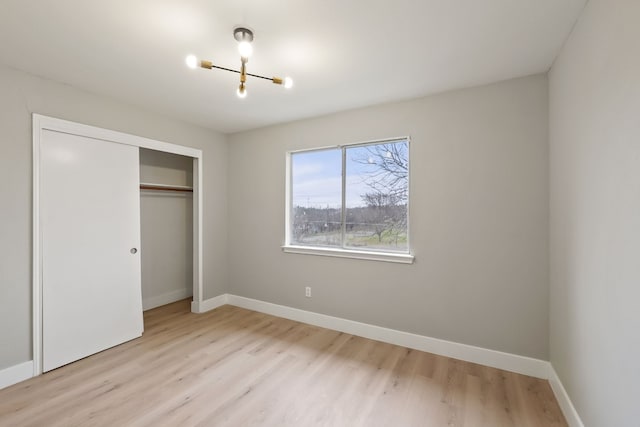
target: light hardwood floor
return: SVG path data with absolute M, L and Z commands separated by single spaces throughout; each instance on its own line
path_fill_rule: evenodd
M 354 336 L 226 305 L 207 314 L 191 314 L 186 300 L 145 312 L 145 334 L 140 338 L 0 391 L 0 426 L 375 426 L 567 426 L 558 405 L 546 381 Z

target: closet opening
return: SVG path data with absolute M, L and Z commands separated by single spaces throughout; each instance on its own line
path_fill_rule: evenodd
M 140 148 L 139 154 L 140 168 L 140 206 L 142 305 L 144 311 L 193 296 L 193 162 L 191 157 L 144 148 Z

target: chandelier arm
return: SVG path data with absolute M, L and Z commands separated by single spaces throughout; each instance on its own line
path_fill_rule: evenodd
M 212 68 L 215 68 L 223 70 L 228 71 L 235 73 L 240 74 L 240 71 L 224 67 L 215 65 L 212 65 Z
M 246 73 L 246 75 L 250 76 L 267 80 L 272 80 L 272 78 L 267 77 L 254 74 L 250 73 Z
M 223 70 L 239 74 L 241 74 L 241 72 L 240 71 L 212 64 L 211 67 L 214 68 Z M 247 72 L 246 75 L 249 76 L 263 79 L 272 81 L 272 78 L 259 75 Z

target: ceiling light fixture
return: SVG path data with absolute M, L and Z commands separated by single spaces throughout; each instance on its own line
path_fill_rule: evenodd
M 202 68 L 209 69 L 215 68 L 240 74 L 240 84 L 237 90 L 237 94 L 239 98 L 245 98 L 247 94 L 246 85 L 246 77 L 250 76 L 272 81 L 275 84 L 282 85 L 289 90 L 293 85 L 293 80 L 289 77 L 282 78 L 276 77 L 271 78 L 246 72 L 246 65 L 253 52 L 253 47 L 251 43 L 254 37 L 252 30 L 242 27 L 234 28 L 234 37 L 237 42 L 241 60 L 241 66 L 239 71 L 232 69 L 215 65 L 211 61 L 203 60 L 199 61 L 195 56 L 191 55 L 186 58 L 186 63 L 189 68 L 196 69 L 198 65 Z

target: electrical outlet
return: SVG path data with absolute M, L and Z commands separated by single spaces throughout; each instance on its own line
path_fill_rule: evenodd
M 305 296 L 309 298 L 311 297 L 311 287 L 307 286 L 306 288 L 305 286 Z

